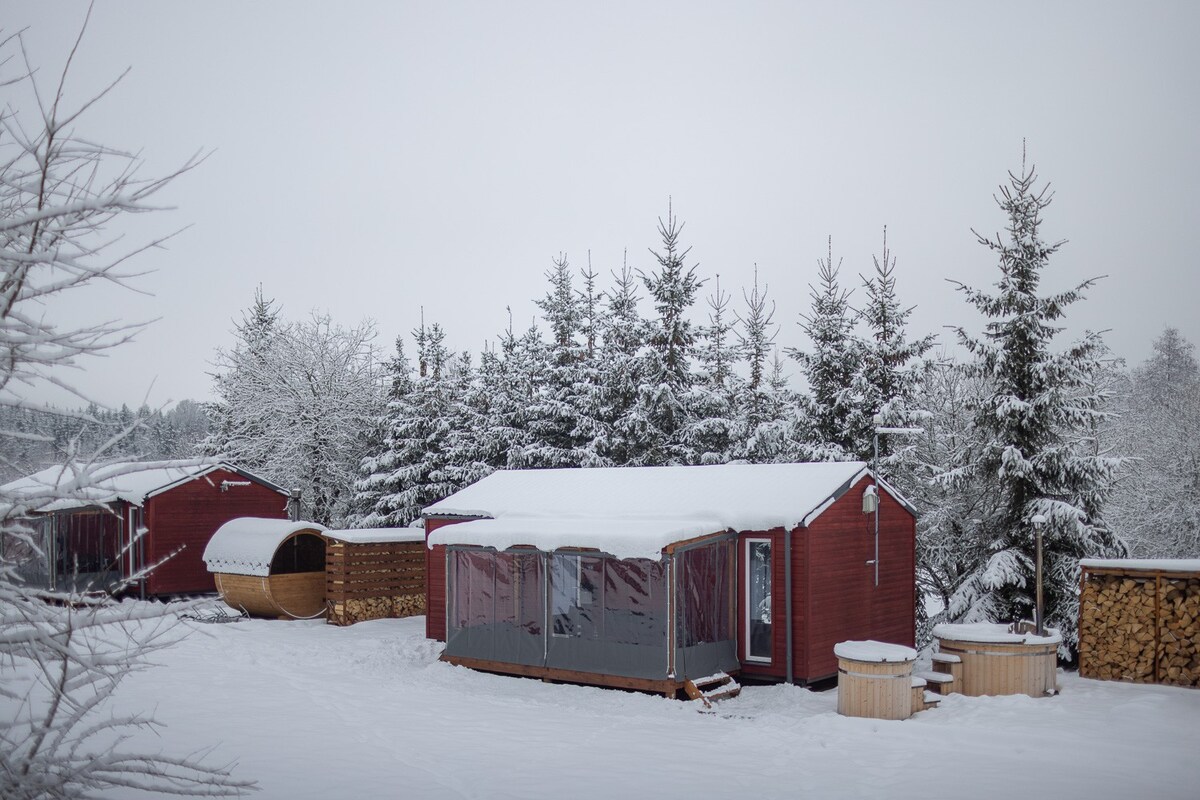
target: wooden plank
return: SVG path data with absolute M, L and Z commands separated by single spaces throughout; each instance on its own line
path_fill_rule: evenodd
M 339 552 L 326 550 L 329 562 L 340 564 L 409 563 L 416 565 L 423 562 L 423 552 L 408 552 L 404 553 L 390 552 Z
M 418 584 L 412 583 L 399 583 L 395 584 L 383 584 L 362 588 L 339 586 L 327 586 L 326 595 L 348 598 L 360 599 L 424 593 L 425 587 L 423 583 Z
M 728 535 L 729 531 L 721 531 L 702 535 L 697 537 L 672 543 L 664 547 L 664 552 L 668 555 L 673 555 L 678 549 L 705 541 L 706 540 Z
M 356 576 L 339 576 L 326 574 L 326 582 L 332 586 L 343 587 L 348 590 L 359 590 L 400 585 L 425 589 L 424 575 L 407 573 L 401 574 L 394 574 L 382 572 Z
M 1092 575 L 1117 576 L 1123 577 L 1151 579 L 1162 576 L 1168 579 L 1191 579 L 1200 578 L 1200 572 L 1196 571 L 1155 570 L 1129 569 L 1118 567 L 1082 567 L 1083 575 Z
M 454 656 L 443 654 L 439 660 L 452 664 L 482 671 L 536 678 L 553 681 L 558 681 L 658 693 L 676 693 L 683 686 L 682 682 L 665 679 L 643 679 L 605 674 L 553 668 Z

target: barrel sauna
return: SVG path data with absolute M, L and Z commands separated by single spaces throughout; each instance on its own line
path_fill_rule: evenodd
M 229 605 L 255 616 L 286 619 L 305 619 L 323 616 L 326 608 L 326 546 L 322 526 L 309 522 L 242 517 L 229 521 L 216 532 L 205 551 L 204 558 L 223 600 Z

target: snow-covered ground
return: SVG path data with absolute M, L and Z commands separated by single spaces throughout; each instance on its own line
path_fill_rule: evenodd
M 1200 691 L 1091 681 L 1064 673 L 1060 697 L 946 698 L 939 707 L 902 722 L 853 719 L 836 715 L 836 690 L 818 693 L 787 686 L 751 687 L 710 714 L 699 714 L 695 705 L 646 695 L 483 674 L 438 662 L 439 644 L 423 638 L 424 617 L 333 627 L 318 621 L 253 621 L 216 625 L 185 622 L 195 631 L 154 660 L 161 666 L 129 675 L 115 698 L 119 709 L 156 712 L 163 750 L 177 755 L 215 744 L 214 761 L 237 760 L 237 776 L 258 779 L 262 798 L 685 798 L 972 797 L 1189 798 L 1200 797 Z

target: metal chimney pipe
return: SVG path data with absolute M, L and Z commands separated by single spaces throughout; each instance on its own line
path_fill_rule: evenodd
M 1046 520 L 1044 515 L 1038 514 L 1031 518 L 1035 529 L 1036 545 L 1036 607 L 1035 614 L 1036 632 L 1038 636 L 1043 636 L 1045 631 L 1044 624 L 1043 585 L 1043 530 Z

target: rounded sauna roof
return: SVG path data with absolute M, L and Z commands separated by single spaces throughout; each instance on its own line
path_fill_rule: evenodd
M 209 542 L 202 556 L 209 572 L 262 576 L 268 576 L 274 555 L 281 544 L 294 535 L 301 533 L 321 534 L 325 530 L 324 526 L 312 522 L 248 517 L 241 517 L 228 521 L 218 529 Z

